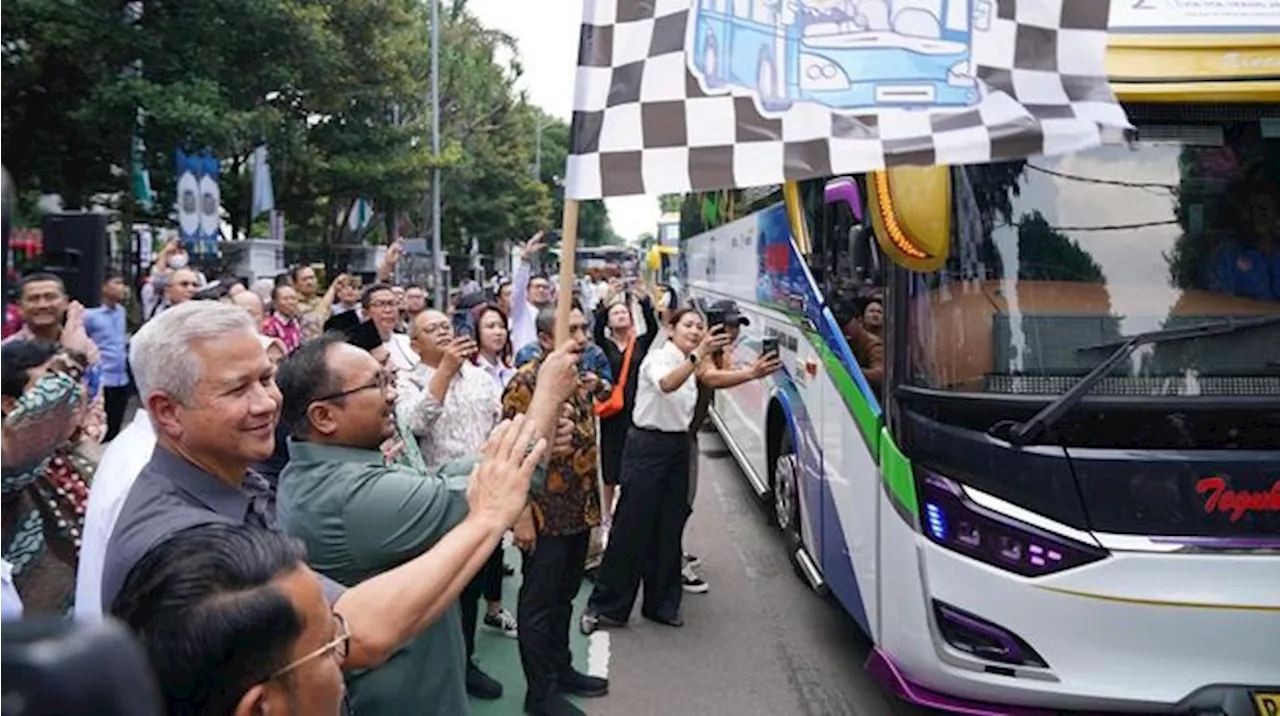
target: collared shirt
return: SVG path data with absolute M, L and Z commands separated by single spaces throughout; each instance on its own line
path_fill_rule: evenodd
M 516 369 L 504 363 L 499 362 L 497 363 L 491 362 L 483 355 L 479 355 L 477 358 L 476 366 L 490 376 L 497 384 L 500 390 L 505 388 L 515 373 Z
M 131 570 L 147 553 L 177 532 L 189 528 L 210 523 L 246 524 L 269 529 L 277 529 L 271 509 L 255 509 L 255 499 L 275 496 L 270 494 L 252 495 L 250 485 L 260 483 L 259 489 L 269 490 L 269 486 L 258 475 L 247 473 L 242 488 L 230 485 L 158 444 L 151 458 L 129 491 L 109 540 L 103 567 L 101 601 L 104 611 L 109 611 Z M 326 595 L 332 604 L 341 592 L 341 587 L 322 577 Z
M 127 365 L 127 340 L 126 313 L 123 307 L 117 304 L 113 306 L 104 305 L 88 309 L 85 313 L 84 321 L 86 332 L 99 349 L 99 363 L 103 385 L 110 387 L 123 387 L 129 384 Z
M 0 588 L 0 597 L 2 601 L 0 605 L 0 617 L 4 620 L 17 620 L 23 617 L 23 604 L 14 584 L 12 573 L 12 565 L 6 560 L 0 560 L 0 580 L 2 584 Z
M 298 297 L 297 317 L 302 331 L 302 340 L 311 340 L 320 336 L 323 332 L 323 325 L 330 313 L 330 308 L 323 305 L 323 296 L 316 295 L 311 298 Z
M 265 320 L 262 327 L 262 335 L 280 339 L 284 344 L 288 353 L 292 353 L 301 343 L 303 339 L 302 325 L 297 316 L 290 318 L 276 312 Z
M 87 507 L 78 569 L 76 574 L 75 615 L 78 619 L 96 622 L 102 620 L 102 577 L 107 548 L 118 517 L 133 485 L 155 451 L 156 435 L 148 414 L 140 409 L 133 419 L 105 449 L 96 472 Z
M 640 367 L 633 421 L 636 427 L 667 432 L 685 432 L 689 430 L 697 401 L 698 393 L 696 378 L 692 374 L 677 389 L 665 394 L 659 384 L 660 380 L 690 360 L 673 342 L 668 342 L 656 350 L 651 349 Z
M 468 510 L 464 493 L 475 459 L 452 462 L 427 475 L 396 465 L 386 465 L 380 451 L 290 440 L 290 462 L 280 476 L 278 515 L 284 530 L 306 543 L 308 564 L 319 573 L 348 587 L 387 571 L 427 551 L 464 518 Z M 469 712 L 465 683 L 466 650 L 457 602 L 429 628 L 414 638 L 387 661 L 375 669 L 347 674 L 353 713 L 464 715 Z
M 547 465 L 545 482 L 530 492 L 539 534 L 554 536 L 578 534 L 600 524 L 600 500 L 597 482 L 598 460 L 595 415 L 591 398 L 581 387 L 569 401 L 575 426 L 570 455 L 551 458 Z M 509 418 L 528 412 L 542 359 L 538 358 L 520 368 L 509 384 L 503 398 L 504 417 Z
M 499 421 L 502 411 L 502 390 L 484 371 L 465 361 L 449 383 L 443 403 L 433 396 L 428 387 L 437 370 L 423 363 L 398 374 L 397 411 L 415 436 L 427 465 L 434 466 L 478 451 Z
M 398 371 L 410 370 L 420 362 L 420 358 L 412 347 L 408 336 L 394 332 L 384 344 L 388 349 L 390 356 L 390 364 Z

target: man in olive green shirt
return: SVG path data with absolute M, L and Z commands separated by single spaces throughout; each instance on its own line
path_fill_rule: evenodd
M 468 459 L 446 464 L 428 475 L 403 464 L 388 464 L 378 446 L 395 433 L 394 384 L 389 375 L 368 352 L 330 336 L 303 345 L 282 364 L 277 380 L 285 399 L 281 419 L 291 432 L 290 461 L 280 476 L 277 511 L 281 526 L 306 544 L 310 567 L 343 585 L 356 584 L 425 552 L 467 515 L 466 482 L 476 460 Z M 347 675 L 353 711 L 364 716 L 397 716 L 413 714 L 467 715 L 469 709 L 465 685 L 465 647 L 456 602 L 436 623 L 377 668 Z M 572 354 L 565 354 L 549 370 L 557 375 L 529 414 L 544 436 L 554 436 L 560 404 L 576 382 Z

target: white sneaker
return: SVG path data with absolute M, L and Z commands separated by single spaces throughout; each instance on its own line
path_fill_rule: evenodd
M 516 638 L 518 634 L 517 627 L 517 620 L 510 612 L 505 609 L 500 609 L 497 614 L 485 614 L 483 621 L 486 627 L 499 632 L 510 638 Z
M 695 573 L 691 565 L 686 564 L 682 569 L 682 586 L 685 591 L 690 593 L 701 594 L 709 591 L 709 585 Z

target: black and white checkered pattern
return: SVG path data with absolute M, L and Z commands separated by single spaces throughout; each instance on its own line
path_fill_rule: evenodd
M 815 103 L 798 101 L 779 114 L 762 112 L 757 99 L 742 89 L 708 91 L 686 65 L 686 40 L 692 2 L 733 3 L 743 0 L 585 0 L 566 186 L 567 197 L 579 199 L 755 186 L 797 179 L 863 172 L 903 164 L 972 164 L 1077 151 L 1101 144 L 1105 135 L 1122 134 L 1130 125 L 1108 84 L 1104 64 L 1110 0 L 951 0 L 990 3 L 991 12 L 985 31 L 973 31 L 972 58 L 985 92 L 971 108 L 926 110 L 889 109 L 842 114 Z

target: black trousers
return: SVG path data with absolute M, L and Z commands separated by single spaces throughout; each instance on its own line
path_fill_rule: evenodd
M 687 432 L 669 433 L 633 428 L 625 444 L 621 495 L 615 514 L 609 541 L 599 571 L 597 585 L 588 603 L 593 612 L 621 621 L 629 619 L 641 582 L 644 588 L 643 615 L 661 620 L 670 620 L 678 617 L 683 593 L 681 581 L 681 536 L 690 512 L 689 497 L 689 440 Z
M 131 392 L 129 385 L 117 387 L 103 387 L 104 406 L 107 422 L 107 432 L 103 438 L 104 442 L 112 440 L 121 431 Z
M 479 615 L 479 601 L 482 597 L 487 601 L 500 601 L 502 596 L 503 564 L 503 550 L 500 543 L 484 566 L 479 570 L 471 582 L 464 590 L 460 598 L 462 629 L 464 635 L 468 660 L 473 657 L 475 648 L 475 638 Z
M 572 601 L 581 585 L 590 537 L 588 530 L 577 534 L 560 536 L 539 535 L 533 552 L 524 554 L 522 568 L 523 582 L 520 588 L 517 615 L 519 652 L 528 687 L 529 700 L 538 701 L 557 691 L 559 676 L 571 668 L 569 638 L 572 616 Z

